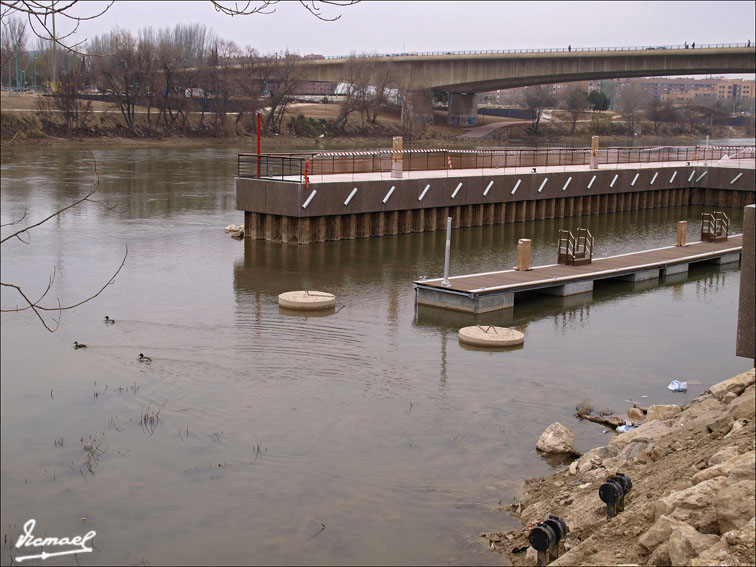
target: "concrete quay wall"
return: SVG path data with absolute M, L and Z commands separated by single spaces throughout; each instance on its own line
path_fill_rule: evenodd
M 753 168 L 705 166 L 678 166 L 650 167 L 646 164 L 643 168 L 515 173 L 421 178 L 413 171 L 413 178 L 352 181 L 298 183 L 244 178 L 237 178 L 237 209 L 245 211 L 245 237 L 300 244 L 333 240 L 361 238 L 445 229 L 447 217 L 452 217 L 453 228 L 528 221 L 532 220 L 686 205 L 704 205 L 714 208 L 743 207 L 756 201 L 756 181 Z

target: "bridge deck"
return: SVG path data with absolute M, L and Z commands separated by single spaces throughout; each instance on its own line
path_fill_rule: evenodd
M 536 267 L 528 271 L 510 270 L 449 277 L 450 286 L 442 286 L 443 278 L 414 281 L 415 287 L 431 288 L 437 291 L 452 293 L 463 293 L 469 295 L 480 295 L 506 292 L 510 293 L 545 288 L 586 281 L 624 276 L 643 271 L 663 268 L 676 265 L 709 260 L 742 250 L 742 234 L 729 237 L 727 241 L 719 242 L 700 242 L 691 243 L 684 247 L 673 246 L 597 259 L 590 264 L 578 266 L 570 266 L 557 264 Z

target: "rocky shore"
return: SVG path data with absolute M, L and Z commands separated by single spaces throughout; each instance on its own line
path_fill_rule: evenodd
M 507 554 L 513 565 L 536 565 L 536 551 L 528 544 L 528 535 L 536 524 L 550 515 L 563 519 L 567 526 L 567 536 L 560 542 L 559 557 L 549 565 L 754 565 L 755 497 L 756 463 L 754 427 L 755 401 L 754 368 L 747 372 L 714 385 L 686 406 L 651 406 L 638 427 L 614 436 L 609 444 L 582 455 L 564 470 L 546 478 L 531 479 L 525 483 L 523 501 L 512 505 L 511 512 L 520 518 L 523 528 L 517 531 L 484 533 L 491 551 Z M 607 519 L 607 506 L 599 497 L 599 488 L 610 476 L 622 472 L 632 480 L 632 487 L 625 497 L 624 510 Z

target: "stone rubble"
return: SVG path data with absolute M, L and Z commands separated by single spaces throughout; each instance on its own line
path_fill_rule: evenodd
M 562 471 L 546 478 L 528 480 L 525 485 L 525 498 L 511 508 L 525 527 L 520 531 L 485 533 L 490 550 L 508 554 L 512 565 L 535 565 L 535 552 L 528 545 L 529 525 L 552 514 L 563 519 L 569 528 L 566 540 L 562 542 L 560 557 L 550 565 L 753 565 L 756 554 L 754 547 L 756 465 L 754 369 L 713 386 L 685 407 L 658 404 L 648 408 L 645 422 L 625 433 L 615 435 L 607 446 L 594 449 L 578 458 Z M 598 497 L 598 489 L 609 476 L 621 472 L 632 478 L 633 488 L 625 497 L 625 509 L 612 519 L 607 519 L 606 506 Z M 539 439 L 538 449 L 571 453 L 574 434 L 561 424 L 552 424 Z

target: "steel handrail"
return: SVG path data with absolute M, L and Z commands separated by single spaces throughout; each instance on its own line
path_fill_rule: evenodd
M 499 168 L 575 165 L 588 165 L 592 150 L 584 148 L 515 149 L 511 148 L 483 150 L 471 150 L 438 148 L 434 149 L 381 149 L 366 151 L 340 152 L 275 153 L 259 155 L 259 159 L 278 172 L 288 169 L 288 174 L 303 177 L 305 162 L 310 177 L 321 175 L 389 172 L 391 168 L 391 157 L 399 153 L 402 157 L 404 171 Z M 731 146 L 698 145 L 684 146 L 620 147 L 599 149 L 597 161 L 601 164 L 642 163 L 720 159 L 731 154 L 737 159 L 756 155 L 756 146 Z M 238 159 L 238 172 L 240 177 L 257 177 L 245 169 L 245 163 L 257 163 L 258 155 L 241 153 Z M 259 177 L 269 178 L 267 172 Z M 277 173 L 273 178 L 282 177 Z

